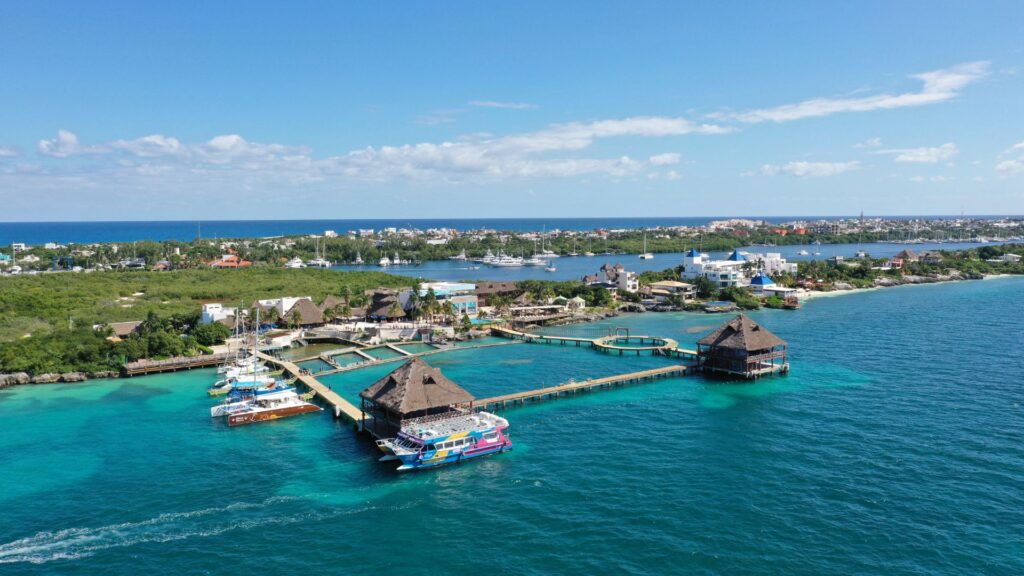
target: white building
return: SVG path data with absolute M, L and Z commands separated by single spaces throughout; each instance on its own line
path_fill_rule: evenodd
M 780 253 L 768 253 L 762 254 L 741 252 L 735 249 L 725 260 L 711 260 L 708 255 L 692 249 L 684 254 L 681 278 L 685 280 L 694 280 L 700 277 L 707 278 L 720 288 L 749 285 L 751 277 L 760 271 L 767 275 L 782 273 L 797 274 L 797 264 L 787 262 Z
M 479 302 L 476 292 L 476 285 L 471 283 L 445 282 L 426 282 L 420 284 L 417 291 L 420 298 L 425 298 L 431 289 L 438 301 L 444 305 L 449 304 L 453 305 L 459 317 L 464 314 L 472 318 L 476 317 L 478 313 Z M 408 308 L 408 303 L 413 290 L 406 290 L 399 294 L 399 302 L 403 308 Z
M 230 307 L 225 307 L 220 303 L 209 303 L 203 305 L 202 312 L 201 323 L 206 324 L 220 321 L 230 317 L 235 317 L 238 309 Z
M 684 254 L 681 276 L 682 280 L 695 280 L 702 277 L 714 283 L 716 287 L 723 288 L 744 285 L 746 279 L 743 274 L 743 266 L 747 259 L 736 250 L 725 260 L 711 260 L 709 256 L 692 249 Z
M 582 281 L 589 285 L 602 285 L 606 287 L 610 290 L 620 290 L 633 293 L 639 291 L 639 282 L 637 274 L 634 272 L 626 271 L 623 265 L 619 264 L 605 264 L 600 269 L 598 274 L 585 276 Z
M 312 297 L 307 296 L 305 297 L 284 297 L 273 299 L 258 300 L 257 302 L 260 307 L 265 309 L 270 308 L 274 308 L 278 313 L 279 317 L 284 318 L 296 303 L 302 300 L 308 300 L 313 303 Z

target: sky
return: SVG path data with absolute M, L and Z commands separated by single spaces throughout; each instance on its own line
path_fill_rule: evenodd
M 5 0 L 0 7 L 0 221 L 235 219 L 819 215 L 1024 214 L 1024 3 L 1012 2 L 382 2 L 74 2 Z

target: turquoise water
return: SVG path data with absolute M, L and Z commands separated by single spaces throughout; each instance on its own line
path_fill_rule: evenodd
M 310 371 L 315 374 L 322 371 L 333 370 L 335 367 L 320 359 L 307 360 L 309 361 L 300 362 L 296 365 L 299 367 Z
M 367 359 L 355 353 L 345 353 L 330 357 L 341 366 L 346 366 L 348 365 L 367 361 Z
M 435 350 L 436 348 L 427 344 L 419 343 L 411 343 L 407 344 L 403 344 L 397 345 L 402 349 L 408 352 L 413 353 L 419 353 L 431 351 Z
M 397 475 L 390 464 L 376 462 L 376 448 L 325 413 L 232 430 L 209 418 L 204 390 L 216 374 L 199 371 L 72 385 L 24 386 L 0 392 L 0 574 L 261 573 L 450 573 L 725 574 L 1018 574 L 1024 572 L 1024 327 L 1024 278 L 882 290 L 813 300 L 798 312 L 764 311 L 754 316 L 791 344 L 793 373 L 749 385 L 727 385 L 688 376 L 509 410 L 514 452 L 431 472 Z M 472 392 L 484 395 L 655 365 L 663 359 L 609 356 L 573 347 L 522 344 L 477 350 L 458 350 L 428 358 Z M 722 317 L 699 314 L 646 314 L 610 320 L 607 324 L 690 343 Z M 324 378 L 350 398 L 397 363 Z
M 363 352 L 377 359 L 390 359 L 402 356 L 402 354 L 386 347 L 381 347 L 379 348 L 375 348 L 363 350 Z

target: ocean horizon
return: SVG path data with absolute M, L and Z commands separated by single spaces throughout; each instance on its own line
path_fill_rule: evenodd
M 332 229 L 340 234 L 362 228 L 451 228 L 460 230 L 491 229 L 516 232 L 550 230 L 628 229 L 677 226 L 700 226 L 715 220 L 734 219 L 764 220 L 773 223 L 792 221 L 840 220 L 854 218 L 858 215 L 806 216 L 723 216 L 689 217 L 655 216 L 648 217 L 518 218 L 450 218 L 326 219 L 208 220 L 165 220 L 109 221 L 99 220 L 36 222 L 0 222 L 0 246 L 18 242 L 32 245 L 50 242 L 63 243 L 90 243 L 152 241 L 191 241 L 197 238 L 246 238 L 317 234 Z M 1022 217 L 1013 215 L 874 215 L 865 217 L 906 220 L 921 219 L 993 219 Z

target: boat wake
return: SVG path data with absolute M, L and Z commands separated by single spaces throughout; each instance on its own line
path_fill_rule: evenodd
M 151 543 L 158 543 L 213 536 L 235 530 L 249 530 L 269 525 L 285 525 L 337 515 L 342 511 L 310 511 L 280 515 L 266 515 L 266 509 L 275 504 L 296 499 L 288 497 L 275 497 L 259 503 L 237 503 L 226 506 L 185 512 L 166 513 L 146 520 L 95 527 L 70 528 L 56 531 L 45 531 L 0 545 L 0 564 L 19 563 L 41 564 L 53 561 L 88 557 L 101 550 Z

